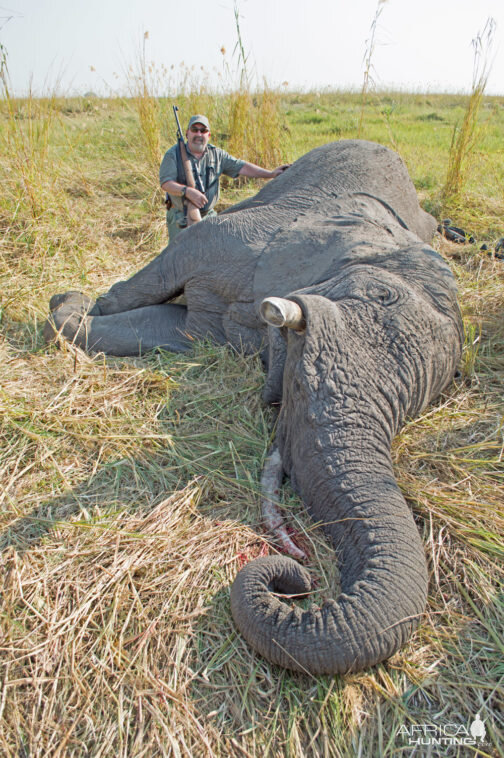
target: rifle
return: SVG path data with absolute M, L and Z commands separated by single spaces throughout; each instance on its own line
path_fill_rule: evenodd
M 178 106 L 173 106 L 174 114 L 177 126 L 177 139 L 184 171 L 185 175 L 186 185 L 191 188 L 196 188 L 196 185 L 191 163 L 187 153 L 180 125 L 178 117 Z M 186 199 L 187 223 L 187 227 L 202 220 L 199 209 L 192 203 Z

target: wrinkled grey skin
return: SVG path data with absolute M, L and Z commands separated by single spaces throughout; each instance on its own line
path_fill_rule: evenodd
M 398 155 L 381 146 L 363 141 L 343 141 L 312 150 L 252 198 L 213 219 L 187 229 L 151 263 L 126 282 L 117 283 L 94 304 L 77 293 L 53 298 L 55 326 L 85 349 L 129 356 L 159 346 L 172 350 L 188 350 L 194 337 L 206 337 L 254 352 L 267 339 L 269 350 L 265 399 L 282 401 L 276 439 L 285 471 L 316 521 L 321 522 L 334 543 L 341 569 L 341 592 L 338 597 L 305 611 L 271 593 L 299 594 L 311 589 L 308 573 L 294 560 L 279 555 L 252 561 L 238 574 L 231 591 L 231 607 L 236 624 L 253 647 L 273 663 L 314 674 L 353 672 L 387 658 L 409 638 L 426 606 L 427 574 L 422 543 L 411 513 L 394 479 L 390 451 L 391 441 L 407 417 L 415 415 L 452 380 L 461 352 L 462 330 L 454 282 L 446 262 L 427 245 L 435 230 L 435 220 L 419 208 L 415 190 Z M 286 297 L 300 304 L 307 325 L 303 332 L 264 326 L 259 316 L 259 306 L 266 296 Z M 165 303 L 184 291 L 188 308 Z

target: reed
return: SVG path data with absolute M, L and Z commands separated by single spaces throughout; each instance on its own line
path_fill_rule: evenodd
M 160 127 L 160 111 L 157 97 L 153 93 L 150 79 L 153 69 L 152 65 L 148 64 L 146 58 L 146 44 L 149 34 L 146 30 L 143 36 L 142 49 L 139 61 L 139 70 L 134 80 L 133 94 L 138 114 L 141 134 L 148 164 L 153 175 L 156 175 L 162 157 Z
M 278 91 L 267 86 L 265 81 L 262 88 L 253 86 L 248 66 L 249 56 L 246 51 L 240 24 L 240 14 L 238 2 L 235 1 L 234 8 L 235 27 L 237 39 L 234 52 L 238 62 L 238 86 L 231 89 L 227 101 L 228 117 L 227 121 L 228 145 L 230 153 L 256 164 L 271 168 L 287 160 L 287 151 L 285 135 L 282 131 L 282 116 L 280 108 L 280 96 Z
M 456 125 L 453 131 L 446 177 L 442 192 L 442 196 L 445 209 L 456 202 L 463 190 L 471 159 L 482 134 L 478 123 L 485 90 L 492 65 L 491 55 L 495 29 L 495 21 L 490 17 L 481 33 L 480 31 L 472 42 L 474 53 L 473 80 L 470 94 L 468 98 L 461 126 Z
M 26 209 L 33 220 L 39 219 L 50 201 L 48 195 L 55 189 L 51 181 L 54 175 L 50 170 L 49 159 L 50 138 L 55 120 L 58 114 L 57 99 L 55 92 L 47 97 L 37 98 L 30 92 L 28 97 L 22 99 L 14 98 L 11 93 L 6 49 L 2 46 L 0 50 L 0 94 L 6 127 L 2 132 L 3 149 L 9 158 L 10 166 L 3 189 L 4 202 L 11 195 L 10 202 L 18 205 L 20 209 Z
M 357 135 L 358 139 L 362 138 L 365 111 L 368 100 L 370 89 L 374 87 L 374 82 L 372 74 L 373 70 L 373 60 L 376 44 L 376 35 L 379 19 L 383 11 L 383 7 L 387 0 L 378 0 L 378 2 L 370 29 L 370 36 L 366 42 L 366 47 L 364 57 L 364 72 L 363 83 L 361 91 L 361 101 L 359 121 Z

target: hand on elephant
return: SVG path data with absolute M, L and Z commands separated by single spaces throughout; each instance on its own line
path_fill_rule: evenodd
M 293 164 L 285 164 L 278 167 L 271 171 L 272 177 L 270 178 L 275 178 L 286 171 Z

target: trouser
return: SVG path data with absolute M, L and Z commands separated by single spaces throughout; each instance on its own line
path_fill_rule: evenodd
M 184 227 L 180 225 L 184 223 L 184 212 L 172 207 L 166 214 L 166 222 L 168 231 L 169 243 L 171 243 L 176 236 L 181 232 Z M 211 209 L 201 218 L 204 220 L 217 214 L 215 210 Z

